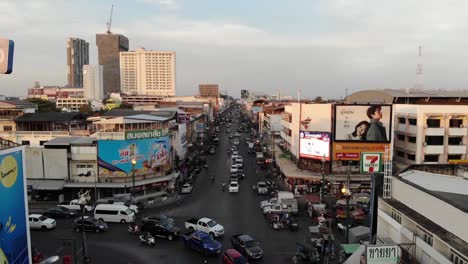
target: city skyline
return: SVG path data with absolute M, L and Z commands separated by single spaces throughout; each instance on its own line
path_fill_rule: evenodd
M 130 51 L 142 46 L 150 50 L 173 51 L 177 53 L 176 82 L 177 95 L 197 94 L 199 83 L 219 83 L 221 92 L 227 91 L 231 95 L 239 98 L 241 89 L 272 94 L 280 90 L 282 95 L 297 96 L 297 90 L 301 88 L 301 97 L 308 98 L 319 96 L 338 99 L 344 97 L 347 88 L 349 93 L 360 90 L 381 88 L 402 89 L 415 87 L 418 46 L 423 46 L 423 84 L 426 89 L 467 89 L 468 80 L 464 74 L 468 69 L 468 53 L 464 51 L 467 19 L 463 12 L 468 6 L 464 1 L 453 1 L 449 4 L 432 1 L 395 1 L 389 2 L 377 1 L 370 3 L 363 1 L 296 1 L 287 5 L 279 1 L 271 1 L 224 3 L 208 0 L 199 1 L 161 0 L 83 2 L 78 3 L 51 0 L 37 1 L 0 1 L 0 37 L 14 39 L 16 47 L 13 74 L 0 78 L 1 94 L 23 97 L 36 80 L 45 85 L 66 85 L 66 39 L 70 37 L 83 39 L 90 43 L 90 64 L 97 64 L 97 51 L 94 34 L 105 33 L 111 5 L 115 5 L 111 32 L 129 37 Z

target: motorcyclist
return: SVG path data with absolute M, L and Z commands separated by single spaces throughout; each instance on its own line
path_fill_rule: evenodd
M 211 183 L 214 183 L 215 179 L 213 175 L 212 175 L 210 179 L 211 179 Z
M 130 229 L 132 232 L 133 233 L 139 232 L 138 231 L 138 227 L 136 223 L 135 222 L 131 222 L 130 225 Z
M 224 181 L 222 184 L 222 191 L 225 191 L 226 187 L 226 183 Z

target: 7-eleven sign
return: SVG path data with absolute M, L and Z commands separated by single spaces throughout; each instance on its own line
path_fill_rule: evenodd
M 383 170 L 382 153 L 361 153 L 361 173 L 379 173 L 383 172 Z

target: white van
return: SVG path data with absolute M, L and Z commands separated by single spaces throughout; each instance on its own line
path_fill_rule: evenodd
M 96 206 L 94 213 L 94 217 L 101 220 L 105 222 L 109 222 L 126 223 L 133 222 L 135 219 L 135 213 L 128 207 L 124 205 L 114 204 L 100 204 Z

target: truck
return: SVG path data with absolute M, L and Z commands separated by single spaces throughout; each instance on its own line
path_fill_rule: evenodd
M 263 212 L 264 214 L 271 213 L 280 214 L 289 213 L 294 214 L 298 214 L 299 210 L 298 209 L 298 204 L 296 199 L 292 198 L 285 198 L 279 203 L 273 204 L 269 206 L 267 206 L 263 208 Z
M 258 259 L 262 258 L 263 254 L 263 251 L 258 242 L 253 239 L 250 235 L 242 234 L 238 234 L 231 237 L 231 242 L 234 248 L 238 251 L 245 256 L 246 256 L 251 259 Z
M 264 165 L 265 163 L 265 159 L 263 153 L 264 152 L 256 152 L 256 164 L 259 165 Z
M 211 236 L 206 233 L 202 231 L 195 231 L 190 233 L 182 235 L 181 239 L 184 243 L 184 245 L 195 250 L 200 252 L 206 255 L 218 254 L 221 252 L 222 246 L 218 241 L 214 240 Z
M 62 202 L 57 205 L 60 207 L 62 207 L 73 210 L 81 210 L 80 204 L 78 199 L 74 199 L 74 200 Z M 88 212 L 93 210 L 94 208 L 93 206 L 87 205 L 85 207 L 85 211 L 87 211 Z
M 202 231 L 208 234 L 213 238 L 218 237 L 224 234 L 224 229 L 222 225 L 216 223 L 216 221 L 206 217 L 204 217 L 199 219 L 193 218 L 190 219 L 185 222 L 185 228 L 191 232 L 198 230 L 198 231 Z
M 285 199 L 294 199 L 294 195 L 292 192 L 280 191 L 277 193 L 277 197 L 273 198 L 272 198 L 269 200 L 265 200 L 260 203 L 260 208 L 262 209 L 265 207 L 280 203 Z

